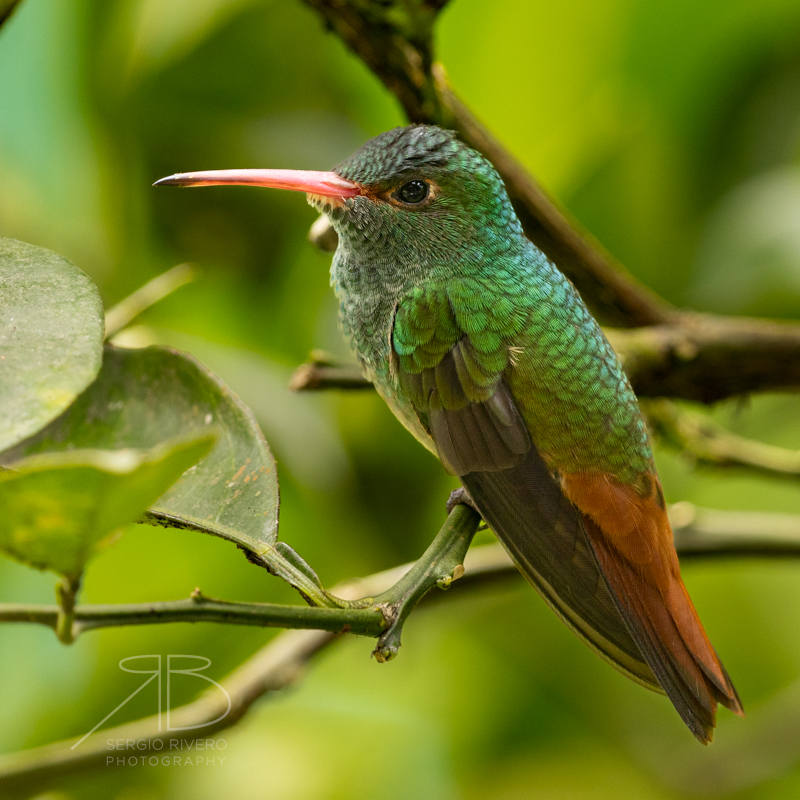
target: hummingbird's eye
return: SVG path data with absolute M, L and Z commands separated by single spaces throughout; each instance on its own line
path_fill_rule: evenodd
M 416 179 L 405 184 L 399 188 L 396 194 L 397 198 L 404 203 L 409 204 L 418 204 L 424 201 L 429 195 L 429 187 L 428 183 L 422 180 Z

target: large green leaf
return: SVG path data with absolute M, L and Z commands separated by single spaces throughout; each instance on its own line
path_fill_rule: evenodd
M 201 434 L 214 426 L 221 436 L 207 457 L 188 472 L 150 508 L 154 515 L 168 524 L 195 527 L 230 540 L 258 554 L 275 544 L 277 537 L 279 494 L 274 459 L 252 414 L 219 379 L 190 356 L 162 347 L 130 350 L 107 346 L 102 369 L 97 379 L 64 414 L 37 435 L 3 457 L 4 464 L 35 453 L 74 448 L 111 449 L 150 448 L 171 437 Z
M 101 365 L 104 322 L 101 299 L 95 286 L 82 271 L 54 252 L 10 239 L 0 238 L 0 451 L 12 446 L 39 430 L 62 412 L 94 379 Z
M 0 550 L 22 562 L 41 569 L 50 569 L 76 582 L 90 557 L 125 525 L 134 520 L 189 468 L 209 452 L 216 438 L 213 431 L 203 436 L 164 443 L 149 450 L 74 450 L 33 456 L 0 473 Z

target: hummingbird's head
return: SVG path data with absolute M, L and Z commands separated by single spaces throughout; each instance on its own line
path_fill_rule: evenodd
M 513 240 L 509 233 L 522 234 L 499 174 L 485 158 L 459 140 L 454 132 L 429 125 L 411 125 L 389 131 L 370 140 L 334 170 L 334 174 L 359 186 L 359 194 L 343 200 L 311 196 L 310 201 L 321 211 L 327 214 L 345 244 L 356 249 L 378 245 L 389 250 L 399 249 L 408 256 L 425 261 L 453 260 L 470 250 L 480 249 L 484 254 Z
M 388 131 L 370 140 L 331 172 L 313 172 L 289 170 L 232 170 L 179 174 L 158 181 L 156 185 L 198 185 L 245 184 L 306 191 L 309 202 L 328 217 L 339 235 L 340 246 L 367 256 L 380 251 L 382 261 L 393 256 L 421 264 L 483 257 L 513 245 L 523 234 L 499 175 L 484 157 L 458 140 L 455 132 L 428 125 L 412 125 Z

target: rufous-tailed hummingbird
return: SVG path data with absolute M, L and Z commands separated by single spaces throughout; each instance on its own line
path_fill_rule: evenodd
M 311 205 L 327 216 L 339 236 L 330 278 L 340 304 L 340 319 L 363 370 L 403 425 L 461 481 L 473 504 L 550 607 L 589 646 L 627 676 L 649 688 L 665 692 L 692 733 L 704 744 L 712 739 L 718 701 L 740 715 L 743 709 L 734 687 L 706 635 L 682 581 L 662 491 L 638 402 L 611 346 L 571 283 L 525 236 L 499 175 L 485 158 L 459 141 L 454 133 L 433 126 L 413 125 L 378 135 L 330 173 L 283 170 L 231 170 L 177 174 L 157 182 L 161 185 L 245 184 L 305 191 Z

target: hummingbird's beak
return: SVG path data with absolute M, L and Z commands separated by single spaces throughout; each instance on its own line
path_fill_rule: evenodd
M 305 192 L 311 194 L 339 198 L 349 198 L 361 194 L 361 189 L 358 184 L 342 178 L 333 172 L 294 170 L 247 169 L 245 170 L 225 170 L 182 173 L 163 178 L 155 182 L 155 186 L 168 185 L 183 186 L 236 185 L 248 185 L 286 189 Z

